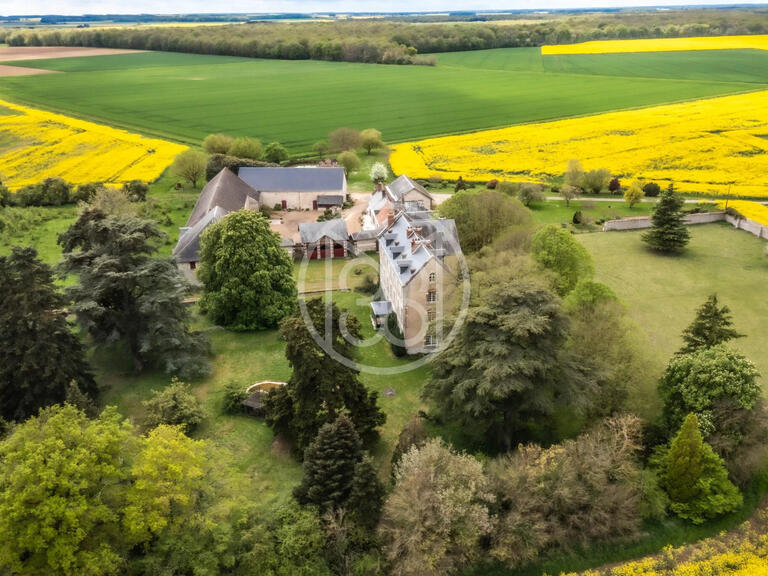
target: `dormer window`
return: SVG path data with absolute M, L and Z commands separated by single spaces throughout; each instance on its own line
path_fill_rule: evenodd
M 436 273 L 432 272 L 431 274 L 430 272 L 428 279 L 429 277 L 429 282 L 435 282 L 436 278 Z

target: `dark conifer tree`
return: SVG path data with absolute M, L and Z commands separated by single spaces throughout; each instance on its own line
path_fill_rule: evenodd
M 0 348 L 0 415 L 9 420 L 22 420 L 36 413 L 40 408 L 65 401 L 70 382 L 75 382 L 81 393 L 94 398 L 98 390 L 85 358 L 83 346 L 67 321 L 66 300 L 56 289 L 51 268 L 39 259 L 34 249 L 14 247 L 10 256 L 0 257 L 0 327 L 4 340 Z
M 696 318 L 683 332 L 683 338 L 685 345 L 681 348 L 680 353 L 691 353 L 703 348 L 710 348 L 735 338 L 739 338 L 743 336 L 732 327 L 733 324 L 728 306 L 719 307 L 717 295 L 713 293 L 697 311 Z
M 651 229 L 644 233 L 642 237 L 643 241 L 656 251 L 667 253 L 680 252 L 690 241 L 690 234 L 684 223 L 684 216 L 682 210 L 684 199 L 674 192 L 673 184 L 669 188 L 662 194 L 652 216 L 652 224 Z

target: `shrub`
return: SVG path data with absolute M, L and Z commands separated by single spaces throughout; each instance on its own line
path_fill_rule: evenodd
M 527 206 L 534 202 L 544 201 L 544 193 L 540 185 L 531 183 L 524 183 L 520 186 L 519 193 L 519 198 L 522 203 Z
M 258 139 L 243 137 L 234 139 L 227 151 L 227 155 L 254 160 L 260 160 L 263 155 L 263 148 L 261 143 Z
M 621 190 L 621 184 L 619 179 L 615 177 L 610 180 L 610 181 L 608 185 L 608 190 L 613 194 L 618 194 Z
M 289 157 L 288 151 L 278 142 L 272 142 L 265 148 L 264 155 L 265 160 L 278 164 L 286 161 Z
M 149 191 L 149 186 L 145 181 L 135 179 L 123 184 L 123 190 L 131 202 L 142 202 L 146 201 L 146 198 Z
M 170 385 L 161 390 L 154 391 L 150 399 L 143 402 L 146 412 L 144 424 L 147 429 L 152 429 L 162 424 L 180 426 L 188 433 L 193 431 L 204 420 L 204 414 L 200 402 L 188 385 L 173 377 Z
M 223 407 L 225 413 L 234 414 L 242 411 L 242 402 L 248 397 L 248 393 L 244 387 L 235 381 L 227 383 L 224 390 Z
M 653 182 L 647 182 L 643 187 L 643 191 L 646 197 L 656 197 L 660 195 L 661 189 L 657 183 Z
M 373 275 L 367 274 L 364 278 L 362 283 L 356 290 L 362 293 L 373 295 L 378 291 L 379 286 Z
M 218 133 L 220 134 L 209 134 L 203 141 L 203 147 L 206 152 L 210 154 L 227 154 L 233 143 L 234 139 L 230 136 Z
M 386 166 L 382 162 L 377 162 L 372 165 L 370 172 L 370 177 L 373 182 L 377 184 L 383 183 L 386 179 L 388 174 Z
M 41 183 L 26 186 L 19 190 L 15 196 L 15 203 L 20 206 L 24 207 L 29 206 L 59 206 L 68 204 L 72 202 L 70 196 L 72 187 L 61 178 L 46 178 Z
M 459 177 L 455 184 L 454 188 L 454 192 L 458 192 L 462 190 L 466 190 L 467 186 L 462 176 L 459 176 Z
M 499 183 L 498 179 L 490 179 L 486 184 L 486 188 L 489 189 L 496 189 Z
M 402 357 L 406 355 L 407 351 L 405 347 L 402 343 L 404 339 L 404 336 L 401 330 L 395 313 L 391 312 L 387 318 L 387 326 L 389 334 L 391 338 L 389 341 L 391 350 L 396 357 Z
M 575 225 L 579 225 L 583 223 L 583 215 L 581 210 L 576 210 L 572 218 L 572 223 Z

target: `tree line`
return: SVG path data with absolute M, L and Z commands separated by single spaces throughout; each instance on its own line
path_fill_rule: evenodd
M 434 59 L 422 54 L 510 47 L 527 47 L 605 39 L 656 38 L 734 34 L 759 34 L 768 30 L 768 17 L 758 11 L 700 11 L 566 15 L 541 21 L 534 18 L 522 23 L 464 22 L 431 22 L 427 25 L 394 19 L 321 22 L 253 22 L 216 27 L 154 28 L 150 26 L 94 29 L 12 30 L 0 33 L 0 39 L 12 46 L 84 46 L 135 49 L 295 60 L 317 60 L 396 64 L 435 64 Z

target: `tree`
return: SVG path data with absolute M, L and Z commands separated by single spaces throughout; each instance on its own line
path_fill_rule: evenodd
M 723 343 L 710 348 L 703 348 L 688 354 L 677 355 L 673 357 L 658 385 L 659 394 L 664 403 L 664 419 L 669 431 L 677 430 L 688 413 L 693 413 L 699 416 L 708 434 L 720 428 L 719 410 L 729 405 L 739 410 L 743 415 L 754 407 L 761 394 L 758 380 L 759 374 L 753 363 L 742 355 L 728 348 Z
M 324 157 L 328 153 L 329 149 L 328 142 L 321 140 L 312 145 L 312 149 L 315 154 L 319 156 Z
M 569 231 L 563 228 L 550 224 L 539 229 L 533 237 L 531 247 L 531 255 L 536 262 L 555 273 L 556 277 L 556 291 L 563 296 L 572 290 L 580 280 L 590 278 L 594 271 L 591 256 L 581 243 L 577 241 Z
M 10 420 L 22 420 L 36 413 L 40 408 L 64 401 L 70 384 L 75 381 L 81 391 L 94 398 L 99 392 L 85 357 L 84 349 L 67 319 L 66 300 L 55 287 L 52 269 L 40 260 L 33 248 L 13 247 L 9 256 L 0 256 L 0 324 L 6 337 L 0 347 L 0 417 Z
M 123 188 L 119 189 L 103 186 L 96 190 L 84 209 L 98 210 L 109 216 L 138 216 L 138 208 L 136 204 L 130 200 L 127 191 Z
M 388 173 L 385 165 L 381 162 L 377 162 L 372 165 L 370 173 L 370 177 L 372 181 L 376 184 L 380 184 L 384 182 L 387 178 Z
M 621 183 L 619 179 L 615 177 L 610 180 L 610 181 L 608 185 L 608 190 L 613 194 L 618 194 L 621 190 Z
M 733 323 L 730 314 L 729 306 L 718 306 L 717 294 L 712 294 L 697 310 L 696 317 L 692 323 L 684 330 L 683 335 L 684 346 L 680 350 L 681 354 L 691 353 L 703 348 L 709 348 L 736 338 L 744 336 L 732 328 Z
M 456 337 L 435 359 L 432 380 L 426 385 L 425 394 L 435 402 L 439 412 L 464 424 L 467 429 L 476 429 L 485 434 L 490 445 L 504 451 L 545 431 L 552 431 L 547 425 L 558 404 L 574 400 L 572 391 L 578 381 L 569 361 L 562 352 L 568 336 L 566 317 L 562 313 L 557 298 L 536 278 L 522 274 L 513 276 L 507 274 L 503 281 L 501 276 L 493 277 L 490 287 L 478 288 L 479 294 L 470 304 L 464 324 Z
M 601 168 L 600 169 L 590 170 L 584 173 L 583 180 L 583 189 L 587 192 L 598 194 L 607 188 L 610 182 L 611 177 L 610 173 L 607 169 Z
M 491 498 L 481 463 L 470 455 L 457 453 L 438 439 L 432 439 L 420 448 L 412 447 L 403 457 L 395 472 L 396 484 L 384 506 L 379 532 L 393 576 L 435 576 L 454 573 L 478 559 L 481 553 L 481 539 L 492 530 L 487 505 Z
M 285 161 L 289 158 L 288 152 L 284 146 L 278 142 L 273 142 L 268 144 L 264 152 L 264 158 L 269 162 L 279 164 Z
M 328 134 L 328 140 L 329 150 L 333 152 L 354 151 L 360 148 L 361 144 L 361 134 L 356 130 L 345 127 L 341 127 Z
M 124 183 L 122 188 L 130 202 L 145 202 L 149 191 L 149 185 L 141 180 L 135 179 L 128 182 Z
M 541 186 L 533 183 L 524 183 L 520 185 L 518 194 L 521 202 L 526 206 L 530 206 L 531 203 L 543 201 L 545 197 Z
M 342 413 L 334 421 L 323 425 L 317 435 L 304 452 L 302 483 L 294 489 L 294 495 L 299 503 L 315 505 L 322 512 L 341 506 L 348 500 L 351 492 L 356 466 L 362 459 L 363 453 L 360 439 L 350 419 Z
M 242 412 L 243 408 L 242 403 L 249 395 L 244 386 L 235 381 L 232 381 L 227 384 L 224 389 L 223 409 L 225 413 L 234 414 Z
M 349 151 L 345 151 L 340 153 L 337 159 L 339 163 L 344 169 L 347 176 L 356 171 L 360 168 L 361 163 L 359 158 L 355 152 Z
M 466 192 L 453 195 L 439 206 L 440 215 L 455 220 L 457 230 L 463 251 L 467 253 L 475 252 L 494 241 L 505 229 L 516 227 L 528 229 L 532 228 L 532 216 L 517 199 L 512 198 L 497 190 L 483 190 L 478 192 Z
M 386 492 L 383 485 L 379 479 L 378 473 L 371 458 L 365 455 L 360 461 L 356 463 L 350 492 L 345 508 L 349 510 L 354 520 L 361 526 L 372 531 L 378 524 Z
M 722 460 L 717 456 L 709 445 L 704 442 L 698 426 L 698 420 L 694 414 L 689 414 L 666 452 L 658 458 L 661 482 L 669 497 L 671 510 L 681 518 L 699 524 L 737 509 L 742 505 L 743 499 L 737 488 L 728 479 L 728 475 Z
M 564 179 L 565 185 L 581 189 L 584 187 L 584 171 L 579 160 L 575 159 L 568 160 L 566 171 L 564 175 Z
M 421 447 L 427 441 L 428 437 L 424 427 L 423 419 L 418 415 L 414 413 L 399 434 L 397 443 L 394 448 L 391 460 L 391 469 L 393 477 L 397 466 L 404 453 L 409 451 L 412 446 Z
M 260 330 L 274 327 L 295 308 L 296 290 L 291 260 L 280 245 L 280 237 L 269 229 L 269 221 L 257 211 L 240 210 L 229 214 L 208 228 L 202 236 L 198 277 L 204 287 L 199 307 L 214 323 L 236 330 Z
M 634 538 L 641 534 L 643 514 L 643 478 L 639 455 L 641 448 L 641 422 L 637 417 L 626 415 L 608 419 L 577 438 L 546 448 L 535 445 L 520 446 L 517 451 L 490 462 L 489 477 L 499 512 L 491 534 L 490 556 L 512 569 L 535 560 L 544 550 L 565 549 L 578 545 L 585 547 L 612 540 Z
M 225 135 L 220 133 L 208 135 L 203 141 L 203 149 L 209 154 L 228 154 L 234 140 L 231 136 Z
M 578 197 L 579 190 L 577 187 L 570 185 L 565 185 L 560 188 L 560 195 L 564 198 L 566 202 L 566 206 L 570 206 L 570 201 Z
M 383 147 L 384 144 L 382 140 L 382 136 L 380 131 L 371 128 L 364 130 L 360 133 L 361 144 L 369 156 L 373 149 L 377 149 Z
M 208 372 L 209 343 L 204 335 L 190 330 L 188 312 L 183 301 L 190 288 L 171 259 L 155 257 L 158 244 L 165 236 L 153 222 L 132 217 L 109 216 L 98 210 L 89 209 L 82 212 L 77 220 L 58 240 L 64 252 L 63 271 L 78 276 L 78 283 L 68 288 L 68 294 L 74 303 L 71 309 L 83 329 L 100 345 L 123 344 L 138 373 L 148 364 L 183 377 L 196 377 Z
M 306 310 L 312 326 L 307 326 L 300 312 L 285 319 L 281 327 L 281 333 L 286 342 L 286 356 L 293 370 L 288 385 L 271 390 L 265 404 L 267 422 L 275 432 L 293 441 L 295 450 L 302 452 L 312 441 L 323 424 L 334 421 L 345 410 L 365 445 L 371 445 L 378 437 L 377 427 L 385 422 L 386 416 L 377 405 L 377 393 L 366 389 L 359 379 L 356 371 L 338 361 L 315 341 L 312 331 L 338 354 L 347 359 L 354 358 L 354 350 L 341 331 L 343 325 L 352 336 L 358 337 L 360 328 L 357 319 L 332 303 L 328 305 L 318 298 L 306 301 Z
M 244 158 L 254 160 L 260 160 L 264 154 L 262 144 L 258 139 L 245 137 L 241 137 L 233 140 L 227 152 L 228 155 L 240 158 Z
M 12 434 L 0 442 L 0 539 L 0 567 L 5 574 L 68 576 L 75 574 L 94 576 L 116 574 L 122 566 L 121 511 L 123 504 L 122 486 L 128 476 L 127 461 L 135 451 L 130 429 L 113 408 L 106 409 L 98 419 L 90 420 L 72 405 L 50 407 L 16 427 Z
M 201 152 L 193 150 L 187 150 L 176 156 L 171 166 L 171 170 L 172 174 L 189 182 L 193 186 L 197 186 L 197 182 L 204 178 L 206 170 L 207 158 L 205 154 Z
M 657 183 L 653 182 L 647 182 L 643 187 L 643 191 L 646 197 L 658 197 L 661 192 L 661 188 Z
M 193 432 L 204 419 L 204 413 L 200 402 L 188 385 L 174 378 L 169 385 L 161 390 L 156 390 L 149 399 L 142 402 L 145 409 L 144 425 L 149 431 L 161 425 L 178 426 L 186 432 Z
M 125 492 L 124 525 L 131 542 L 147 542 L 163 533 L 171 523 L 183 524 L 197 508 L 198 501 L 206 489 L 206 462 L 203 442 L 190 439 L 177 427 L 161 424 L 153 429 L 141 441 L 141 447 L 130 468 L 130 486 Z
M 639 183 L 634 181 L 624 192 L 624 201 L 628 203 L 630 210 L 636 204 L 642 200 L 644 193 Z
M 654 250 L 664 253 L 672 253 L 679 252 L 690 242 L 690 235 L 685 225 L 682 210 L 684 203 L 683 198 L 676 194 L 673 189 L 667 189 L 661 196 L 653 212 L 651 229 L 642 235 L 642 240 Z
M 465 190 L 467 189 L 467 185 L 462 176 L 459 176 L 459 177 L 455 184 L 454 189 L 454 193 L 458 193 L 460 191 Z

